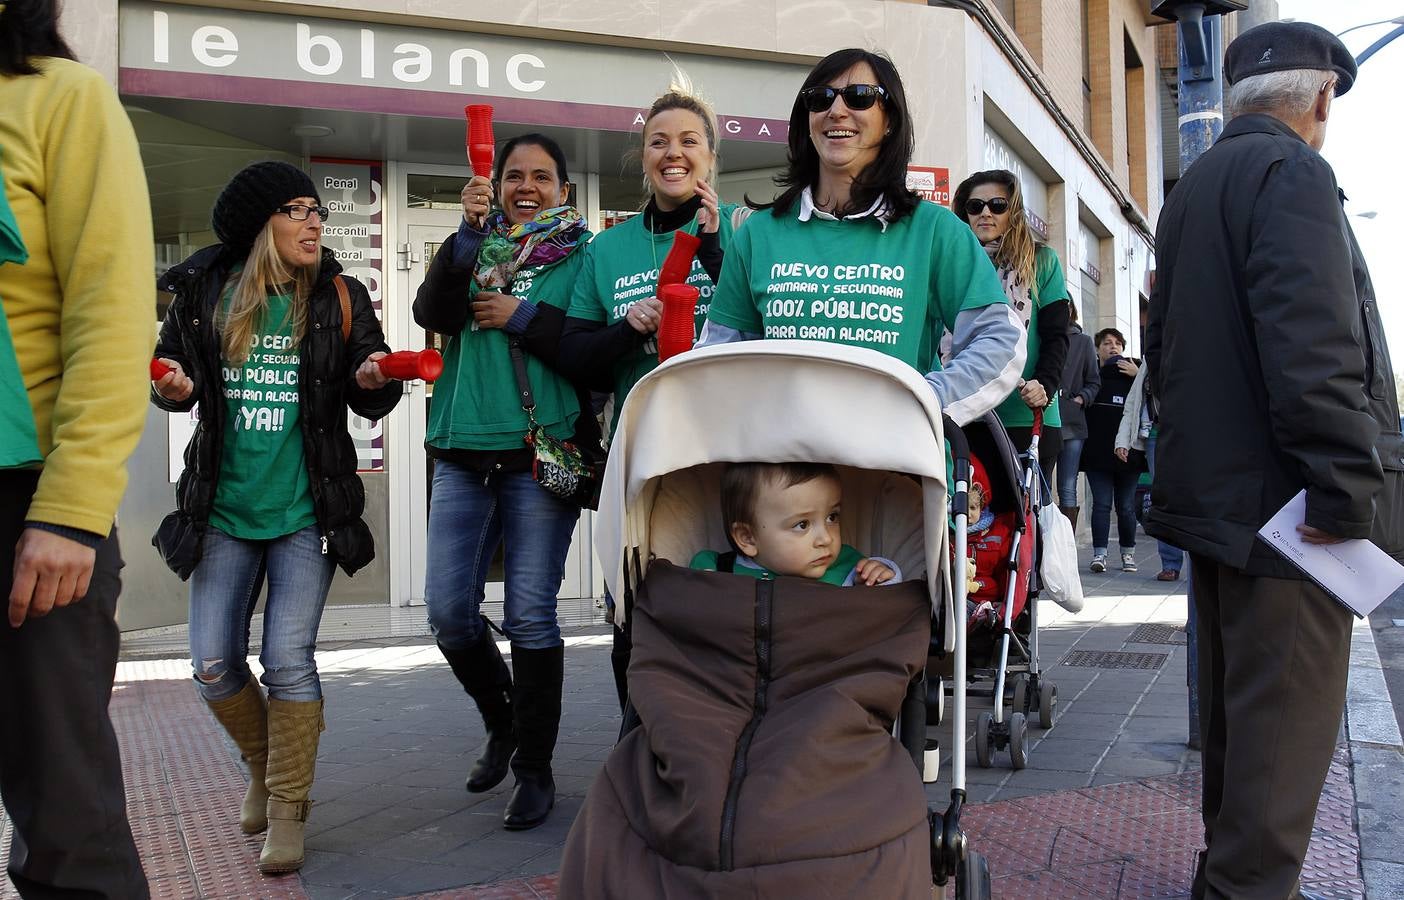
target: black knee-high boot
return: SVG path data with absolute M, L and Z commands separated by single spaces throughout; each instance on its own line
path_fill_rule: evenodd
M 543 649 L 528 649 L 512 645 L 513 671 L 512 704 L 517 742 L 517 751 L 510 764 L 517 781 L 504 813 L 504 827 L 512 831 L 534 828 L 545 820 L 554 805 L 555 789 L 551 768 L 551 762 L 559 728 L 562 703 L 564 645 Z
M 487 740 L 466 781 L 466 790 L 477 793 L 489 790 L 505 779 L 513 752 L 517 747 L 512 708 L 512 676 L 493 639 L 491 630 L 484 619 L 482 634 L 478 641 L 467 648 L 451 649 L 439 644 L 439 648 L 454 673 L 481 713 L 487 734 Z

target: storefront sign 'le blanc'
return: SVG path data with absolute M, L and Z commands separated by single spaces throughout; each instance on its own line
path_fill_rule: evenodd
M 703 92 L 717 100 L 723 133 L 737 139 L 784 142 L 789 103 L 806 70 L 789 64 L 592 45 L 508 36 L 131 0 L 120 5 L 120 88 L 127 93 L 253 103 L 350 109 L 406 115 L 457 116 L 466 98 L 492 99 L 508 121 L 635 131 L 640 114 L 668 84 L 676 61 Z

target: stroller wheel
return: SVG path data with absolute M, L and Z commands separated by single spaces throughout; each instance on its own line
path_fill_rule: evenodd
M 958 900 L 989 900 L 992 892 L 991 877 L 987 860 L 982 854 L 972 851 L 967 851 L 956 878 L 956 888 L 955 895 Z
M 1023 674 L 1014 677 L 1013 684 L 1012 712 L 1030 713 L 1028 701 L 1029 677 Z
M 1057 702 L 1057 688 L 1054 683 L 1041 680 L 1038 693 L 1039 726 L 1044 729 L 1050 729 L 1055 722 Z
M 993 741 L 990 731 L 993 720 L 992 712 L 981 712 L 977 717 L 975 727 L 975 754 L 978 765 L 982 768 L 988 768 L 992 765 Z
M 926 688 L 927 726 L 933 726 L 940 725 L 944 718 L 945 697 L 944 693 L 945 687 L 943 677 L 928 675 Z
M 1025 715 L 1021 712 L 1015 711 L 1009 719 L 1009 746 L 1012 765 L 1015 770 L 1020 770 L 1026 767 L 1028 750 L 1027 743 L 1027 721 Z

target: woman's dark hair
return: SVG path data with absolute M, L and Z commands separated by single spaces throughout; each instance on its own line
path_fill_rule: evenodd
M 493 176 L 494 182 L 500 184 L 505 163 L 513 151 L 521 146 L 537 146 L 546 152 L 552 159 L 556 166 L 559 179 L 563 187 L 568 184 L 567 161 L 563 150 L 555 140 L 541 133 L 527 133 L 510 138 L 496 154 Z
M 31 62 L 31 57 L 58 57 L 74 61 L 75 55 L 61 36 L 58 29 L 59 7 L 58 0 L 14 0 L 0 7 L 0 75 L 12 76 L 37 74 L 38 70 Z
M 1127 346 L 1125 337 L 1118 329 L 1109 327 L 1101 330 L 1096 333 L 1094 344 L 1099 347 L 1106 336 L 1114 336 L 1121 344 L 1123 349 Z
M 894 222 L 913 212 L 919 201 L 918 196 L 906 187 L 907 167 L 913 154 L 914 138 L 905 92 L 897 69 L 886 56 L 856 48 L 835 51 L 816 64 L 804 81 L 801 90 L 818 85 L 826 85 L 857 64 L 868 63 L 887 95 L 882 101 L 889 128 L 876 158 L 853 182 L 847 209 L 833 211 L 840 214 L 864 211 L 880 198 L 886 202 L 888 214 Z M 805 189 L 817 186 L 821 162 L 809 136 L 809 113 L 797 94 L 789 120 L 787 168 L 774 181 L 784 191 L 770 204 L 757 204 L 747 197 L 745 203 L 759 209 L 770 208 L 775 216 L 787 215 Z

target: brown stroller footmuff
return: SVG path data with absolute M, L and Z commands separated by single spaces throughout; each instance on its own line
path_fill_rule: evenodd
M 619 741 L 593 784 L 567 841 L 560 874 L 560 898 L 870 897 L 911 898 L 931 896 L 930 840 L 925 793 L 912 759 L 891 732 L 908 685 L 926 663 L 932 609 L 926 583 L 842 588 L 797 578 L 764 579 L 682 569 L 662 560 L 651 563 L 632 610 L 634 650 L 629 672 L 630 697 L 642 724 Z

